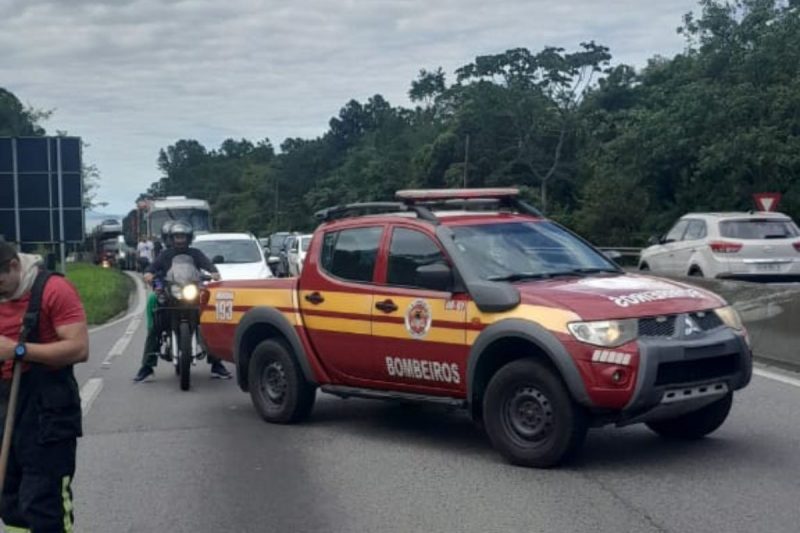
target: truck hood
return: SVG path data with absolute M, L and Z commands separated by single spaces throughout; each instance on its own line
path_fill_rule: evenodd
M 540 305 L 552 307 L 568 308 L 585 320 L 619 319 L 676 314 L 706 310 L 726 305 L 722 298 L 713 293 L 691 285 L 664 279 L 630 274 L 607 276 L 596 276 L 580 278 L 560 278 L 552 280 L 536 281 L 514 284 L 520 290 L 522 304 Z
M 226 264 L 224 263 L 216 265 L 223 280 L 251 280 L 272 278 L 272 275 L 264 261 L 253 263 L 236 263 Z

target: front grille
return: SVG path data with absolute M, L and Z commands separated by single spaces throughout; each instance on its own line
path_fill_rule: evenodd
M 739 360 L 735 354 L 700 359 L 659 363 L 655 386 L 702 381 L 727 376 L 736 373 L 739 369 Z
M 670 337 L 674 335 L 675 327 L 675 316 L 666 316 L 668 317 L 646 318 L 640 319 L 638 323 L 638 330 L 639 336 L 652 337 Z
M 716 313 L 712 311 L 707 312 L 692 313 L 691 316 L 701 330 L 706 331 L 714 329 L 723 325 L 722 321 Z

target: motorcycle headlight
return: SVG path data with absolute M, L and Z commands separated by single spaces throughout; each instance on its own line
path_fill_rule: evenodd
M 198 289 L 196 285 L 190 284 L 183 287 L 182 291 L 182 295 L 185 300 L 189 300 L 191 301 L 196 299 L 199 293 Z
M 174 284 L 170 286 L 170 292 L 173 297 L 177 299 L 181 299 L 182 297 L 182 290 L 180 286 Z
M 624 320 L 615 320 L 584 322 L 576 322 L 568 324 L 568 328 L 572 335 L 578 340 L 585 343 L 603 347 L 615 347 L 623 345 L 636 339 L 638 334 L 638 321 L 635 319 L 628 319 Z
M 741 330 L 745 329 L 739 314 L 731 305 L 714 310 L 717 315 L 725 325 L 733 329 L 741 331 Z

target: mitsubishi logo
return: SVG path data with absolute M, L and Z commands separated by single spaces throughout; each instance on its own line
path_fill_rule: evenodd
M 702 330 L 693 319 L 689 316 L 684 316 L 684 336 L 690 336 L 697 333 L 701 333 Z

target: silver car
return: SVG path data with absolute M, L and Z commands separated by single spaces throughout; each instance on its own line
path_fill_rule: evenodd
M 686 275 L 714 278 L 730 278 L 759 281 L 769 280 L 784 281 L 800 281 L 800 231 L 792 219 L 784 214 L 771 212 L 693 213 L 682 216 L 667 234 L 651 240 L 652 245 L 641 252 L 639 270 L 661 274 L 680 276 Z

